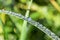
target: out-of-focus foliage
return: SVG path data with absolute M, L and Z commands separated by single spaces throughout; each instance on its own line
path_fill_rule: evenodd
M 31 17 L 34 20 L 44 25 L 45 26 L 53 32 L 54 32 L 56 35 L 60 37 L 60 13 L 57 8 L 57 10 L 55 6 L 52 5 L 52 3 L 50 2 L 50 0 L 33 0 L 33 2 L 32 1 L 31 8 L 30 9 L 27 9 L 28 8 L 28 5 L 27 4 L 28 4 L 28 1 L 30 1 L 30 0 L 0 0 L 0 9 L 5 9 L 6 10 L 14 11 L 14 12 L 21 13 L 22 15 L 25 15 L 26 11 L 29 10 L 31 12 L 29 13 L 29 17 Z M 17 18 L 15 16 L 7 15 L 6 14 L 0 14 L 0 39 L 3 40 L 5 39 L 5 40 L 19 40 L 20 38 L 21 40 L 53 40 L 40 30 L 33 26 L 34 26 L 28 23 L 27 23 L 26 28 L 23 28 L 22 26 L 24 21 L 24 20 L 21 20 L 21 19 Z M 57 2 L 58 5 L 60 5 L 60 0 L 55 0 L 55 2 Z M 26 35 L 23 36 L 21 36 L 22 33 L 25 34 L 24 32 L 26 31 Z M 21 39 L 21 37 L 23 38 L 23 37 L 25 37 L 25 39 Z M 26 30 L 24 30 L 24 32 L 22 32 L 23 29 L 26 29 Z M 51 0 L 52 1 L 52 0 Z M 3 13 L 3 12 L 2 12 Z

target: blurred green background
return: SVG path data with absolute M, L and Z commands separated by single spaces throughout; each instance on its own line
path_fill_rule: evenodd
M 6 10 L 12 11 L 17 13 L 21 13 L 22 15 L 26 15 L 27 10 L 29 10 L 29 15 L 27 15 L 27 16 L 31 17 L 34 20 L 44 25 L 44 26 L 46 26 L 48 29 L 50 29 L 52 32 L 54 32 L 55 34 L 60 37 L 60 12 L 59 12 L 60 10 L 58 9 L 58 7 L 56 7 L 57 5 L 56 6 L 54 6 L 55 4 L 53 4 L 54 3 L 54 1 L 59 5 L 60 5 L 60 0 L 54 0 L 55 1 L 51 0 L 51 1 L 48 0 L 33 0 L 33 2 L 32 2 L 30 9 L 28 9 L 29 3 L 31 0 L 0 0 L 0 9 L 5 9 Z M 7 15 L 2 12 L 2 14 L 0 14 L 0 40 L 52 40 L 53 39 L 48 36 L 43 32 L 34 26 L 26 22 L 27 22 L 14 16 L 11 16 L 11 15 Z M 53 1 L 53 3 L 50 2 Z M 59 11 L 58 11 L 59 10 Z M 25 22 L 25 23 L 24 23 Z

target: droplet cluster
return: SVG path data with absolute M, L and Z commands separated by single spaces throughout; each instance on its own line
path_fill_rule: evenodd
M 33 20 L 29 17 L 28 18 L 18 13 L 12 12 L 10 11 L 0 10 L 0 13 L 3 12 L 6 14 L 15 16 L 21 19 L 25 20 L 29 23 L 33 25 L 42 31 L 53 39 L 56 40 L 60 40 L 60 38 L 57 36 L 47 28 L 38 22 L 37 22 Z

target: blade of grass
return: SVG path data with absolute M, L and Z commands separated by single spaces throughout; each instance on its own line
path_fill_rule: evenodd
M 21 19 L 25 20 L 29 23 L 33 25 L 38 28 L 38 29 L 42 31 L 51 38 L 55 40 L 60 40 L 60 38 L 56 35 L 54 34 L 56 33 L 54 33 L 50 30 L 38 22 L 35 21 L 28 17 L 27 19 L 25 16 L 24 16 L 20 14 L 13 12 L 4 10 L 0 10 L 0 12 L 4 12 L 9 15 L 15 16 Z
M 58 4 L 55 0 L 50 0 L 50 2 L 54 7 L 56 10 L 60 12 L 60 8 Z
M 18 40 L 26 40 L 27 36 L 27 30 L 28 32 L 27 27 L 27 21 L 24 20 L 22 27 L 20 39 Z M 31 6 L 32 2 L 32 0 L 30 1 L 28 0 L 27 4 L 28 6 L 28 8 L 26 12 L 25 17 L 28 17 L 29 15 L 29 10 Z

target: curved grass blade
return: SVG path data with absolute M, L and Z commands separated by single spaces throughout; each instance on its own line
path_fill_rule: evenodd
M 5 12 L 6 14 L 15 16 L 21 19 L 25 20 L 29 23 L 33 25 L 38 28 L 38 29 L 42 31 L 50 37 L 55 40 L 60 40 L 60 38 L 57 36 L 47 28 L 38 22 L 35 21 L 28 17 L 28 18 L 20 14 L 13 12 L 4 10 L 0 10 L 0 12 Z

